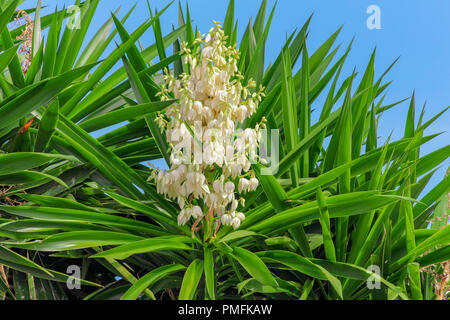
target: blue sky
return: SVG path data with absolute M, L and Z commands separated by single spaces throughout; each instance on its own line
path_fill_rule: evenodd
M 416 96 L 417 116 L 426 101 L 425 121 L 450 104 L 450 21 L 450 0 L 419 1 L 393 0 L 332 0 L 310 1 L 278 0 L 266 50 L 266 57 L 268 61 L 275 59 L 284 43 L 286 36 L 302 26 L 309 16 L 314 13 L 310 28 L 308 47 L 311 54 L 315 49 L 343 24 L 343 28 L 336 42 L 342 44 L 340 51 L 341 55 L 353 36 L 355 41 L 343 71 L 343 75 L 349 75 L 355 66 L 362 75 L 372 51 L 376 46 L 376 76 L 379 76 L 400 55 L 400 59 L 385 80 L 393 81 L 387 92 L 385 103 L 391 103 L 409 97 L 415 88 Z M 125 26 L 130 30 L 134 30 L 149 17 L 147 1 L 103 0 L 90 28 L 89 35 L 93 35 L 98 28 L 109 18 L 111 12 L 121 6 L 120 18 L 137 2 L 137 7 Z M 191 0 L 189 4 L 194 25 L 204 34 L 211 28 L 213 20 L 223 22 L 229 0 Z M 403 127 L 409 102 L 405 102 L 384 114 L 379 124 L 380 139 L 379 144 L 383 143 L 392 131 L 394 139 L 403 136 Z M 427 130 L 426 135 L 447 131 L 422 147 L 422 155 L 450 144 L 450 110 Z M 236 15 L 239 25 L 239 40 L 250 17 L 255 17 L 262 0 L 236 0 Z M 178 4 L 174 2 L 161 18 L 163 33 L 171 32 L 172 25 L 177 25 Z M 381 11 L 381 29 L 369 30 L 365 24 L 369 16 L 366 11 L 370 5 L 377 5 Z M 54 0 L 43 0 L 43 4 L 49 6 L 43 13 L 49 13 L 56 6 L 70 5 L 74 1 Z M 449 161 L 435 174 L 427 190 L 438 183 L 444 175 Z M 151 0 L 151 6 L 160 10 L 170 2 L 165 0 Z M 146 47 L 154 42 L 151 30 L 141 39 Z M 21 8 L 35 7 L 37 0 L 26 0 Z M 275 4 L 275 0 L 268 0 L 269 10 Z M 321 108 L 320 104 L 312 107 Z M 185 7 L 185 0 L 181 5 Z

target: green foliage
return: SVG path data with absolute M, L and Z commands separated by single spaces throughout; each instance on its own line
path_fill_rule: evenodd
M 100 0 L 79 3 L 83 21 L 81 29 L 63 27 L 68 15 L 64 10 L 40 18 L 40 2 L 35 11 L 31 66 L 23 74 L 17 48 L 24 43 L 15 39 L 25 30 L 23 26 L 10 30 L 6 28 L 20 1 L 11 0 L 3 3 L 0 15 L 0 234 L 0 299 L 161 299 L 169 297 L 183 299 L 437 299 L 430 274 L 423 269 L 434 265 L 438 273 L 442 271 L 441 263 L 450 260 L 448 213 L 449 175 L 422 198 L 418 198 L 436 170 L 450 155 L 450 145 L 422 157 L 420 147 L 437 135 L 426 136 L 424 131 L 447 109 L 425 122 L 415 123 L 415 101 L 412 95 L 403 138 L 378 145 L 377 127 L 383 112 L 401 102 L 383 106 L 383 93 L 390 84 L 383 79 L 392 66 L 378 79 L 374 78 L 374 51 L 359 83 L 355 73 L 343 77 L 341 72 L 351 46 L 343 53 L 334 47 L 340 28 L 314 52 L 308 53 L 306 37 L 311 17 L 299 31 L 289 37 L 276 60 L 265 70 L 265 48 L 275 7 L 266 18 L 267 1 L 263 0 L 254 22 L 250 21 L 238 46 L 241 53 L 239 68 L 247 81 L 251 78 L 265 87 L 265 96 L 254 116 L 241 126 L 253 126 L 265 116 L 268 128 L 280 130 L 280 161 L 272 175 L 260 164 L 253 166 L 262 186 L 246 196 L 245 219 L 238 231 L 222 226 L 215 235 L 212 222 L 202 222 L 198 231 L 177 225 L 178 205 L 158 194 L 150 176 L 153 171 L 141 163 L 157 159 L 169 160 L 168 146 L 155 121 L 155 115 L 174 101 L 161 101 L 159 84 L 165 67 L 179 75 L 190 67 L 182 60 L 181 42 L 194 45 L 195 35 L 188 7 L 179 9 L 179 27 L 166 36 L 162 35 L 159 17 L 165 9 L 154 14 L 131 34 L 123 26 L 132 10 L 119 19 L 119 10 L 87 41 L 87 29 Z M 224 21 L 224 30 L 231 44 L 237 43 L 234 0 L 230 0 Z M 82 289 L 75 294 L 65 286 L 68 265 L 80 265 Z M 157 42 L 148 48 L 137 48 L 136 43 L 150 27 Z M 96 139 L 89 133 L 122 124 Z M 121 42 L 101 61 L 117 33 Z M 381 289 L 369 290 L 366 280 L 380 281 Z M 320 121 L 311 123 L 312 104 L 320 113 Z M 380 266 L 381 275 L 367 268 L 372 265 Z M 46 42 L 40 35 L 46 28 L 49 32 Z M 297 73 L 292 72 L 298 63 L 301 67 Z M 168 47 L 174 47 L 173 56 L 168 53 Z M 323 106 L 316 102 L 323 95 Z M 109 72 L 119 62 L 119 68 Z

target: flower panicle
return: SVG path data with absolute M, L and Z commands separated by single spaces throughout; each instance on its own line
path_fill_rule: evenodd
M 254 114 L 264 95 L 264 89 L 261 85 L 257 91 L 255 82 L 251 78 L 244 87 L 242 83 L 244 78 L 238 69 L 239 53 L 235 46 L 229 46 L 225 35 L 219 23 L 216 22 L 207 35 L 198 37 L 191 48 L 183 42 L 184 61 L 189 67 L 189 73 L 184 73 L 177 77 L 166 70 L 163 77 L 162 99 L 176 99 L 175 103 L 158 115 L 156 121 L 164 133 L 171 148 L 170 170 L 160 170 L 156 177 L 157 192 L 177 201 L 181 210 L 178 217 L 178 223 L 183 226 L 192 218 L 197 220 L 204 217 L 205 212 L 210 213 L 223 224 L 237 229 L 246 216 L 237 209 L 245 205 L 244 194 L 256 190 L 259 182 L 251 168 L 251 159 L 257 159 L 256 150 L 261 139 L 260 129 L 264 127 L 264 122 L 236 133 L 237 123 L 242 123 Z M 185 149 L 195 150 L 201 144 L 201 158 Z

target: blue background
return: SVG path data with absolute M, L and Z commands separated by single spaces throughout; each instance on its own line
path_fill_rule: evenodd
M 389 86 L 384 104 L 388 104 L 411 96 L 414 89 L 416 93 L 416 123 L 422 107 L 426 101 L 425 121 L 450 104 L 450 1 L 446 0 L 415 1 L 397 0 L 339 0 L 303 1 L 279 0 L 276 9 L 269 35 L 266 51 L 267 63 L 276 58 L 287 36 L 301 27 L 310 15 L 314 12 L 308 39 L 308 46 L 310 54 L 316 49 L 335 31 L 342 25 L 344 26 L 335 44 L 342 44 L 338 54 L 342 54 L 350 41 L 355 35 L 355 41 L 340 78 L 350 74 L 355 66 L 361 78 L 373 50 L 377 48 L 375 69 L 377 78 L 400 55 L 400 59 L 385 79 L 394 82 Z M 89 39 L 110 16 L 110 12 L 122 6 L 118 16 L 122 17 L 136 2 L 137 6 L 125 25 L 128 30 L 134 30 L 149 17 L 147 1 L 102 0 L 87 34 Z M 189 5 L 194 25 L 197 25 L 202 34 L 207 33 L 213 24 L 213 20 L 223 22 L 229 0 L 191 0 Z M 384 113 L 379 123 L 379 144 L 384 143 L 391 132 L 395 139 L 402 138 L 409 100 Z M 426 135 L 447 131 L 422 147 L 422 155 L 448 145 L 450 140 L 449 128 L 450 120 L 449 110 L 426 131 Z M 255 18 L 262 0 L 236 0 L 236 15 L 240 40 L 250 17 Z M 178 21 L 178 5 L 175 1 L 161 17 L 163 33 L 167 34 Z M 369 30 L 365 24 L 369 16 L 366 12 L 369 5 L 378 5 L 381 10 L 381 30 Z M 60 8 L 74 3 L 74 1 L 52 0 L 44 0 L 43 14 L 51 13 L 56 5 Z M 449 164 L 448 160 L 434 176 L 426 190 L 429 190 L 441 180 Z M 152 29 L 141 38 L 145 47 L 154 43 Z M 165 0 L 151 0 L 152 10 L 164 8 L 169 2 Z M 25 0 L 21 7 L 26 8 L 35 7 L 37 1 Z M 269 0 L 267 16 L 274 4 L 275 0 Z M 321 109 L 319 100 L 313 107 Z M 318 111 L 313 116 L 313 121 L 317 119 Z M 185 8 L 185 0 L 180 3 Z

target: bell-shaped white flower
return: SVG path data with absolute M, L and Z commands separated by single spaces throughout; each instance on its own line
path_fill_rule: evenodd
M 222 193 L 223 191 L 223 182 L 220 180 L 215 180 L 213 184 L 213 188 L 216 193 Z
M 178 225 L 183 226 L 181 225 L 185 225 L 188 220 L 189 220 L 191 216 L 191 212 L 192 212 L 190 208 L 186 208 L 181 210 L 178 216 Z
M 259 184 L 259 180 L 257 178 L 253 177 L 249 180 L 249 188 L 248 186 L 249 191 L 255 191 L 257 188 Z
M 235 185 L 231 181 L 227 181 L 229 182 L 226 182 L 224 188 L 225 192 L 229 193 L 233 193 L 235 189 Z
M 221 218 L 221 223 L 226 226 L 230 226 L 231 224 L 232 219 L 230 215 L 228 214 L 224 214 Z
M 241 223 L 241 221 L 238 217 L 234 217 L 236 218 L 233 218 L 231 222 L 231 226 L 235 229 L 238 229 Z
M 250 184 L 250 182 L 249 180 L 245 178 L 241 178 L 239 181 L 238 185 L 238 189 L 239 193 L 242 193 L 243 191 L 247 192 Z
M 194 206 L 192 209 L 192 217 L 196 219 L 198 219 L 198 218 L 203 216 L 203 214 L 202 209 L 198 206 Z
M 245 219 L 245 215 L 241 212 L 240 212 L 236 214 L 236 216 L 240 221 L 244 221 Z

